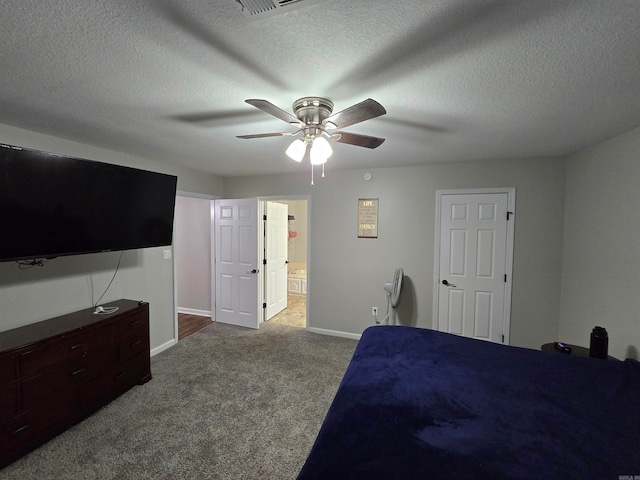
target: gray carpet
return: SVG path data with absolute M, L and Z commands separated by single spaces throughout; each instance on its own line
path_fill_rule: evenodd
M 296 477 L 309 451 L 357 343 L 353 340 L 314 334 L 299 328 L 265 323 L 258 331 L 214 323 L 152 358 L 152 380 L 143 386 L 137 386 L 89 418 L 33 452 L 0 471 L 0 479 L 65 479 L 292 479 Z

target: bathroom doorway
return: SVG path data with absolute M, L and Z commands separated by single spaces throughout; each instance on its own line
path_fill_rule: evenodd
M 272 323 L 304 328 L 308 325 L 308 320 L 309 274 L 309 240 L 310 196 L 287 196 L 283 197 L 264 197 L 258 198 L 263 205 L 268 201 L 288 205 L 287 246 L 287 307 L 268 320 L 264 316 L 264 321 Z M 268 291 L 268 279 L 265 275 L 262 289 L 263 293 Z M 263 251 L 266 242 L 262 242 Z

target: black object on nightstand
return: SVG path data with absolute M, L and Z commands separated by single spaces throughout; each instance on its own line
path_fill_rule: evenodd
M 590 343 L 589 356 L 596 358 L 606 359 L 608 355 L 608 335 L 606 329 L 599 326 L 594 327 L 590 336 Z
M 572 350 L 572 348 L 565 343 L 559 342 L 554 342 L 553 345 L 554 345 L 554 349 L 560 353 L 570 354 Z

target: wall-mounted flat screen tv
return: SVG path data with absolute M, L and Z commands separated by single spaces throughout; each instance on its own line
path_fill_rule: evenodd
M 173 224 L 177 177 L 159 173 L 94 161 L 58 155 L 4 144 L 0 144 L 0 261 L 51 258 L 59 256 L 134 249 L 168 245 L 172 243 Z

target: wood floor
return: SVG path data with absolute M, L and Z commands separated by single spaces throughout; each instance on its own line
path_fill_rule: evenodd
M 189 314 L 178 313 L 178 339 L 181 340 L 186 337 L 190 335 L 212 323 L 211 317 L 200 316 Z

